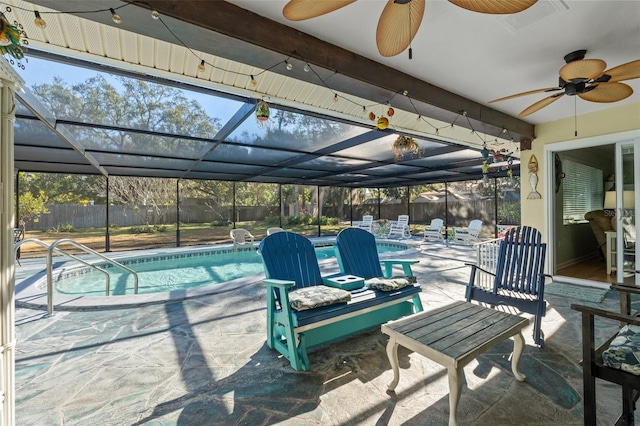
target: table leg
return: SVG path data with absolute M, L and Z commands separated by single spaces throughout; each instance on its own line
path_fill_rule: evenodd
M 396 387 L 399 381 L 399 366 L 397 350 L 398 349 L 398 345 L 394 337 L 390 337 L 389 341 L 386 348 L 387 355 L 391 365 L 394 375 L 392 382 L 388 386 L 388 390 L 393 391 Z
M 449 398 L 450 411 L 449 422 L 449 426 L 458 426 L 457 417 L 457 408 L 461 393 L 462 387 L 462 382 L 464 375 L 464 371 L 462 367 L 454 368 L 456 367 L 449 367 L 448 371 L 449 389 L 450 387 Z
M 515 377 L 519 381 L 525 381 L 526 376 L 520 373 L 518 369 L 518 364 L 522 353 L 524 348 L 524 339 L 521 331 L 518 334 L 514 335 L 514 348 L 512 360 L 512 371 Z

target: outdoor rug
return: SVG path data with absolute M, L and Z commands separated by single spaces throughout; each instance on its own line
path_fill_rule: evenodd
M 545 295 L 549 294 L 558 296 L 567 297 L 589 302 L 600 303 L 604 298 L 606 294 L 609 290 L 605 288 L 600 288 L 553 282 L 545 286 Z

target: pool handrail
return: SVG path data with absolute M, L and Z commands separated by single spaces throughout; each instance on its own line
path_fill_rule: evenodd
M 48 250 L 47 261 L 49 265 L 52 256 L 52 252 L 56 249 L 59 244 L 66 243 L 70 244 L 90 254 L 92 254 L 106 261 L 106 262 L 118 267 L 130 273 L 134 276 L 134 294 L 138 294 L 138 276 L 136 272 L 132 269 L 114 260 L 109 258 L 94 250 L 84 245 L 73 240 L 68 238 L 60 239 L 52 243 Z M 110 293 L 109 284 L 107 284 L 107 297 Z M 65 255 L 69 253 L 64 252 Z
M 134 294 L 138 294 L 138 276 L 136 272 L 130 268 L 91 249 L 71 239 L 61 239 L 57 240 L 50 245 L 40 240 L 33 238 L 28 238 L 20 241 L 14 245 L 14 253 L 17 253 L 18 248 L 22 245 L 28 242 L 33 242 L 47 248 L 47 257 L 46 261 L 47 267 L 47 298 L 48 314 L 53 315 L 53 264 L 52 259 L 54 251 L 59 254 L 65 255 L 74 260 L 105 274 L 106 282 L 106 295 L 110 296 L 110 277 L 107 271 L 76 256 L 56 247 L 62 243 L 68 243 L 88 253 L 99 257 L 108 263 L 121 268 L 130 273 L 134 276 Z

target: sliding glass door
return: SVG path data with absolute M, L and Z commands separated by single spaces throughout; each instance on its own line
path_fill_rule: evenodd
M 615 252 L 614 256 L 615 260 L 616 281 L 631 284 L 640 285 L 640 266 L 639 262 L 640 256 L 636 248 L 636 244 L 640 231 L 636 225 L 636 213 L 639 207 L 640 201 L 635 195 L 640 188 L 640 142 L 620 142 L 616 144 L 616 179 L 615 183 L 616 201 L 615 216 L 616 214 Z

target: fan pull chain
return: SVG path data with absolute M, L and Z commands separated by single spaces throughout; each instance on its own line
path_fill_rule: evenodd
M 577 125 L 577 97 L 574 96 L 574 136 L 576 137 L 578 136 Z
M 412 43 L 411 36 L 411 5 L 409 1 L 408 5 L 409 21 L 409 35 L 410 39 L 408 53 L 409 60 L 412 60 L 412 50 L 411 41 Z

